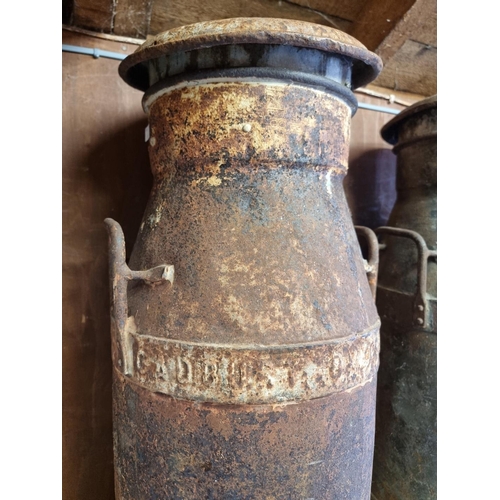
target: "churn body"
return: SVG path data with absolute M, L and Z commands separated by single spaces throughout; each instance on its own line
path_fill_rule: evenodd
M 377 307 L 381 320 L 381 360 L 378 384 L 373 493 L 377 500 L 429 500 L 437 497 L 437 204 L 436 197 L 437 167 L 437 97 L 433 96 L 415 104 L 398 115 L 382 129 L 382 137 L 394 146 L 394 151 L 397 155 L 397 200 L 386 227 L 377 229 L 382 244 L 377 289 Z
M 125 262 L 123 235 L 117 223 L 109 219 L 114 373 L 114 435 L 116 496 L 121 499 L 369 499 L 372 470 L 376 381 L 379 347 L 379 320 L 365 274 L 363 262 L 342 187 L 346 170 L 351 115 L 357 105 L 350 88 L 369 82 L 380 71 L 381 61 L 348 35 L 329 28 L 296 21 L 254 18 L 206 22 L 173 30 L 153 38 L 120 65 L 120 73 L 128 83 L 146 92 L 142 103 L 149 116 L 149 152 L 155 183 L 128 266 Z

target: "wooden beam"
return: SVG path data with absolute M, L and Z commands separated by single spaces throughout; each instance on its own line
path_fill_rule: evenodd
M 63 23 L 62 29 L 67 31 L 105 40 L 122 43 L 126 43 L 136 45 L 142 45 L 145 40 L 143 39 L 139 39 L 123 36 L 114 35 L 110 34 L 97 32 L 74 26 L 64 25 Z
M 334 17 L 284 1 L 276 0 L 213 0 L 209 2 L 199 2 L 199 0 L 154 0 L 149 34 L 156 34 L 175 27 L 208 20 L 241 17 L 266 17 L 296 19 L 325 25 L 346 31 L 351 23 L 347 20 Z
M 103 32 L 112 33 L 114 12 L 116 0 L 74 0 L 73 17 L 73 24 L 80 27 Z
M 392 31 L 377 48 L 376 52 L 384 60 L 384 69 L 375 84 L 388 88 L 414 92 L 429 96 L 437 93 L 437 0 L 416 0 L 413 6 L 403 17 Z
M 390 60 L 386 63 L 382 72 L 374 83 L 387 88 L 418 93 L 427 96 L 433 95 L 437 93 L 437 49 L 429 45 L 419 43 L 407 38 L 404 44 Z
M 333 16 L 342 18 L 351 21 L 355 21 L 358 17 L 368 0 L 336 0 L 334 1 L 330 0 L 289 0 L 290 2 Z
M 383 71 L 374 83 L 377 85 L 391 89 L 412 92 L 426 96 L 434 95 L 437 91 L 437 0 L 401 0 L 400 4 L 394 0 L 370 0 L 359 20 L 353 24 L 350 34 L 359 40 L 381 57 L 384 63 Z
M 408 11 L 409 11 L 417 0 L 368 0 L 359 17 L 352 25 L 349 31 L 350 34 L 361 42 L 369 49 L 374 51 L 384 40 Z
M 114 34 L 137 38 L 146 38 L 149 31 L 149 24 L 150 24 L 153 0 L 119 0 L 116 5 L 116 9 L 114 21 L 114 26 L 113 30 Z
M 437 48 L 437 0 L 416 0 L 411 9 L 407 12 L 390 33 L 377 48 L 376 53 L 383 59 L 384 63 L 389 61 L 403 46 L 408 39 L 415 41 L 433 48 Z

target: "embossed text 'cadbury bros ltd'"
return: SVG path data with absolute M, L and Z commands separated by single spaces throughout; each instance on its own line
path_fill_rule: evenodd
M 120 74 L 129 84 L 145 92 L 143 103 L 150 124 L 149 153 L 155 183 L 128 266 L 125 262 L 123 234 L 117 222 L 108 219 L 112 296 L 112 328 L 114 371 L 114 436 L 116 493 L 118 499 L 369 499 L 373 456 L 376 375 L 379 349 L 379 322 L 341 183 L 346 173 L 351 116 L 358 105 L 351 89 L 373 80 L 381 69 L 381 60 L 348 35 L 331 28 L 289 20 L 252 18 L 211 21 L 175 29 L 152 38 L 120 64 Z

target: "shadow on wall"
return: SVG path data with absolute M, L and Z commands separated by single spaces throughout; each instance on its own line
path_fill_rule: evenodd
M 374 229 L 387 223 L 396 199 L 396 158 L 391 149 L 375 149 L 366 152 L 357 157 L 350 159 L 348 173 L 344 180 L 344 188 L 354 224 L 365 226 Z
M 103 216 L 115 218 L 121 225 L 125 234 L 127 255 L 127 261 L 132 250 L 152 187 L 153 177 L 150 168 L 147 146 L 144 140 L 144 131 L 148 123 L 146 118 L 115 132 L 93 150 L 88 157 L 88 163 L 90 174 L 95 190 L 101 192 L 103 196 L 109 196 L 112 203 L 109 213 Z M 106 252 L 107 254 L 107 232 L 102 218 L 102 225 Z
M 145 118 L 113 132 L 96 145 L 79 145 L 74 152 L 69 152 L 63 168 L 64 186 L 63 253 L 63 475 L 67 478 L 63 490 L 63 498 L 79 500 L 110 500 L 114 498 L 112 440 L 112 373 L 110 335 L 108 265 L 108 238 L 103 218 L 113 217 L 122 225 L 126 238 L 128 256 L 135 241 L 152 184 L 147 148 L 144 142 L 144 129 L 147 123 Z

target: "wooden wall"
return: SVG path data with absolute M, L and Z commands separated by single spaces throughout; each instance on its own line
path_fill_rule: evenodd
M 63 500 L 113 500 L 111 376 L 107 247 L 107 237 L 103 222 L 108 215 L 119 221 L 124 229 L 129 255 L 137 232 L 152 182 L 144 139 L 144 131 L 147 121 L 140 104 L 142 94 L 126 86 L 117 75 L 118 61 L 63 52 L 63 353 Z M 391 119 L 391 115 L 359 109 L 352 123 L 350 172 L 344 183 L 355 222 L 374 226 L 385 222 L 394 200 L 395 157 L 379 135 L 381 126 Z M 63 43 L 91 47 L 127 54 L 135 50 L 136 46 L 63 31 Z M 361 101 L 388 106 L 384 100 L 358 95 Z

